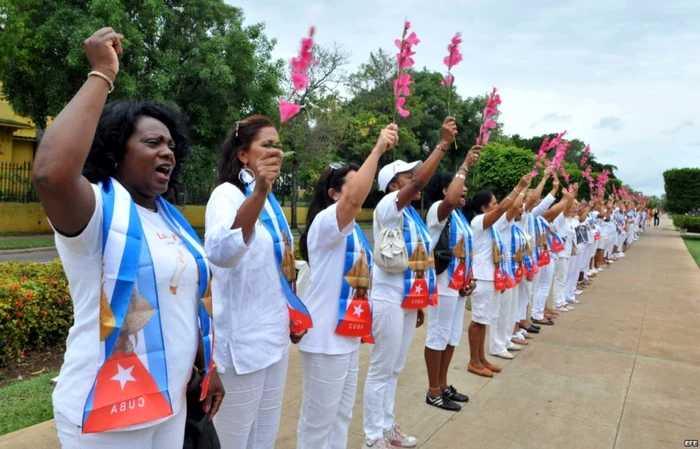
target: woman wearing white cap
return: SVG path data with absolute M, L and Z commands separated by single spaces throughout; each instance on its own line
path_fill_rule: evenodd
M 310 264 L 310 285 L 303 298 L 314 321 L 314 325 L 299 345 L 303 374 L 303 395 L 297 437 L 297 449 L 346 449 L 356 391 L 359 367 L 359 351 L 361 341 L 371 340 L 372 309 L 367 297 L 370 285 L 369 275 L 372 265 L 372 254 L 363 232 L 355 221 L 372 186 L 380 156 L 398 142 L 398 127 L 393 123 L 382 131 L 375 147 L 361 167 L 354 164 L 332 163 L 321 172 L 308 211 L 305 230 L 300 241 L 301 254 Z
M 442 124 L 442 140 L 423 164 L 419 161 L 410 163 L 398 160 L 382 168 L 378 174 L 379 187 L 387 193 L 376 207 L 374 217 L 374 243 L 384 241 L 387 237 L 401 247 L 400 253 L 392 258 L 390 247 L 379 253 L 375 250 L 371 295 L 374 311 L 372 328 L 375 344 L 371 352 L 364 397 L 364 417 L 365 448 L 388 449 L 392 446 L 401 447 L 413 447 L 417 445 L 417 439 L 404 433 L 394 422 L 394 403 L 399 374 L 403 369 L 415 328 L 423 324 L 424 318 L 423 310 L 435 296 L 435 276 L 431 258 L 432 248 L 430 236 L 424 222 L 410 204 L 415 199 L 420 198 L 420 193 L 434 173 L 447 150 L 452 144 L 457 133 L 457 128 L 454 118 L 448 116 Z M 409 261 L 406 269 L 403 248 L 399 239 L 394 238 L 403 235 Z M 391 262 L 401 260 L 400 264 L 390 267 Z

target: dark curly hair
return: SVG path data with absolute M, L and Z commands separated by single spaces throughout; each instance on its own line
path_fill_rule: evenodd
M 449 187 L 455 175 L 451 173 L 435 173 L 428 183 L 424 191 L 426 203 L 428 207 L 432 206 L 435 202 L 443 200 L 445 196 L 443 190 Z
M 334 203 L 327 190 L 332 189 L 339 192 L 345 183 L 345 179 L 348 173 L 352 171 L 359 171 L 360 166 L 353 163 L 348 163 L 337 169 L 327 166 L 321 173 L 314 189 L 314 193 L 307 210 L 306 225 L 305 229 L 301 236 L 299 244 L 300 252 L 303 259 L 309 262 L 307 239 L 310 228 L 314 220 L 318 214 Z
M 173 152 L 176 160 L 176 164 L 170 177 L 169 190 L 178 184 L 179 177 L 191 151 L 188 133 L 188 122 L 187 117 L 172 107 L 165 104 L 153 101 L 115 101 L 107 104 L 104 108 L 100 118 L 92 145 L 83 168 L 83 175 L 92 183 L 104 181 L 117 173 L 117 166 L 123 159 L 126 153 L 128 140 L 134 132 L 137 120 L 141 117 L 151 117 L 160 121 L 168 128 L 175 145 Z
M 243 192 L 245 192 L 245 187 L 239 178 L 239 173 L 244 166 L 238 157 L 238 151 L 241 150 L 247 152 L 261 129 L 269 127 L 276 128 L 272 121 L 268 118 L 262 115 L 254 115 L 237 122 L 226 138 L 221 147 L 220 156 L 217 173 L 216 186 L 228 182 L 236 186 Z

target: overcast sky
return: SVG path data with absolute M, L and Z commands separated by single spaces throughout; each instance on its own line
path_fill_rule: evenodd
M 456 87 L 463 96 L 481 95 L 495 86 L 500 89 L 503 102 L 501 119 L 507 134 L 517 133 L 526 137 L 568 129 L 571 138 L 579 138 L 589 143 L 598 160 L 618 166 L 617 176 L 634 188 L 650 195 L 663 193 L 663 170 L 676 167 L 700 167 L 700 0 L 464 0 L 460 1 L 388 0 L 225 0 L 243 9 L 248 24 L 265 22 L 267 35 L 278 40 L 274 56 L 287 60 L 294 54 L 309 25 L 317 26 L 316 41 L 321 45 L 337 41 L 351 54 L 350 71 L 366 60 L 370 52 L 380 47 L 395 52 L 393 41 L 400 36 L 404 17 L 408 17 L 421 42 L 416 48 L 416 66 L 445 71 L 442 61 L 450 38 L 458 31 L 462 31 L 464 61 L 453 70 Z

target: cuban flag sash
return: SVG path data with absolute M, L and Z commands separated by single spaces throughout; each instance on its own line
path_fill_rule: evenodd
M 527 278 L 531 282 L 535 274 L 539 273 L 539 261 L 540 249 L 537 243 L 537 233 L 535 229 L 535 219 L 532 213 L 527 212 L 524 214 L 525 220 L 524 226 L 527 230 L 525 248 L 526 246 L 526 253 L 528 256 L 532 267 L 528 269 Z
M 546 233 L 547 238 L 549 246 L 554 253 L 559 253 L 565 249 L 564 243 L 558 233 L 553 230 L 550 223 L 543 219 L 543 226 Z
M 409 309 L 422 309 L 430 305 L 436 306 L 438 293 L 433 259 L 431 238 L 423 221 L 415 209 L 410 205 L 403 208 L 404 220 L 403 231 L 409 258 L 409 266 L 405 272 L 405 294 L 402 304 L 402 308 Z
M 538 256 L 538 265 L 541 267 L 545 266 L 549 264 L 551 260 L 549 252 L 549 242 L 547 236 L 547 229 L 549 228 L 549 224 L 544 218 L 540 216 L 535 219 L 537 234 L 537 246 L 541 249 Z
M 103 203 L 102 280 L 100 303 L 100 365 L 83 410 L 82 433 L 94 433 L 123 428 L 171 416 L 173 412 L 168 386 L 167 367 L 154 265 L 135 204 L 127 190 L 112 178 L 99 185 Z M 163 211 L 170 229 L 177 234 L 196 261 L 199 277 L 199 326 L 203 337 L 206 375 L 202 383 L 202 397 L 206 396 L 213 363 L 213 335 L 210 276 L 202 244 L 197 235 L 178 210 L 159 196 L 156 204 Z
M 351 337 L 360 337 L 365 343 L 375 343 L 372 334 L 372 321 L 373 311 L 371 302 L 368 295 L 370 287 L 370 275 L 372 264 L 372 255 L 369 244 L 359 225 L 356 222 L 353 231 L 346 239 L 346 252 L 339 303 L 339 318 L 335 332 L 340 335 Z
M 287 302 L 290 319 L 290 332 L 299 333 L 313 327 L 313 323 L 309 311 L 293 290 L 293 284 L 296 280 L 296 271 L 293 254 L 293 237 L 284 213 L 275 196 L 270 192 L 260 215 L 259 219 L 272 238 L 280 281 Z M 245 197 L 251 196 L 252 192 L 250 185 L 245 188 Z
M 532 257 L 528 250 L 527 236 L 519 226 L 514 226 L 512 232 L 512 254 L 514 254 L 512 261 L 513 266 L 512 267 L 515 273 L 516 282 L 520 283 L 523 277 L 531 280 L 534 275 Z
M 508 287 L 506 277 L 508 276 L 508 272 L 505 259 L 505 246 L 499 232 L 495 230 L 492 225 L 490 228 L 492 238 L 493 254 L 493 260 L 495 268 L 494 275 L 494 287 L 496 291 L 504 292 Z
M 470 284 L 472 275 L 473 253 L 473 235 L 470 227 L 466 219 L 460 210 L 455 210 L 451 212 L 450 228 L 450 248 L 452 248 L 453 257 L 447 268 L 448 278 L 450 281 L 449 288 L 458 291 L 466 287 Z

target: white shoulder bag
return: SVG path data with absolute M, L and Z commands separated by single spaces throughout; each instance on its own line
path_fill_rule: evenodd
M 401 215 L 399 226 L 394 229 L 385 228 L 382 224 L 376 209 L 374 214 L 378 223 L 380 232 L 377 240 L 374 244 L 373 259 L 373 263 L 386 271 L 393 273 L 403 273 L 408 267 L 408 253 L 403 234 L 403 212 Z

